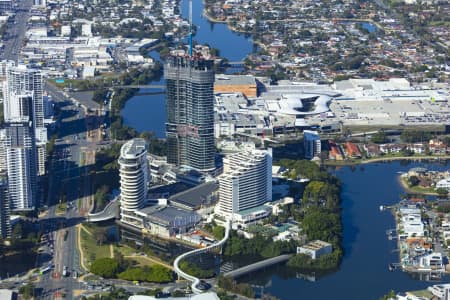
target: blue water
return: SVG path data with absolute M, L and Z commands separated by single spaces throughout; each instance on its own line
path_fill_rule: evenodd
M 201 0 L 193 1 L 193 22 L 197 27 L 197 33 L 193 40 L 202 44 L 206 43 L 215 48 L 220 49 L 220 55 L 232 61 L 240 61 L 248 54 L 252 52 L 253 46 L 251 39 L 244 37 L 244 35 L 231 32 L 225 24 L 216 24 L 210 23 L 207 19 L 202 16 L 202 11 L 203 5 Z M 137 95 L 128 100 L 122 112 L 122 116 L 125 124 L 134 128 L 139 132 L 146 131 L 153 131 L 157 137 L 165 137 L 165 94 L 148 96 L 150 95 L 141 96 Z M 183 1 L 182 6 L 182 13 L 187 19 L 188 13 L 188 1 Z M 151 56 L 155 59 L 159 60 L 159 56 L 157 52 L 150 52 Z M 154 82 L 154 84 L 165 84 L 163 77 L 160 82 Z M 147 92 L 143 88 L 140 92 Z
M 378 29 L 377 28 L 373 23 L 366 22 L 363 22 L 362 25 L 362 27 L 368 31 L 369 33 L 373 33 L 374 32 Z
M 252 52 L 253 48 L 253 44 L 251 38 L 247 38 L 242 34 L 235 33 L 229 30 L 226 24 L 220 23 L 212 23 L 202 16 L 203 5 L 201 0 L 193 0 L 193 23 L 197 28 L 197 32 L 193 39 L 195 41 L 201 44 L 207 44 L 214 48 L 220 49 L 220 56 L 224 57 L 232 61 L 240 61 L 244 59 L 246 55 Z M 182 1 L 182 13 L 187 19 L 188 13 L 189 1 Z
M 270 285 L 265 291 L 283 300 L 312 299 L 362 299 L 378 299 L 392 289 L 396 291 L 405 291 L 422 289 L 434 283 L 420 281 L 412 278 L 406 273 L 398 271 L 390 272 L 388 268 L 389 263 L 400 261 L 397 252 L 392 252 L 396 247 L 396 242 L 387 240 L 386 230 L 395 228 L 394 218 L 389 211 L 379 212 L 379 206 L 393 204 L 399 201 L 399 195 L 405 193 L 398 181 L 398 171 L 406 171 L 413 167 L 424 166 L 431 170 L 447 170 L 448 167 L 436 164 L 429 164 L 411 163 L 405 166 L 399 162 L 369 164 L 356 167 L 344 167 L 333 172 L 341 179 L 343 184 L 342 197 L 344 235 L 343 242 L 345 253 L 340 270 L 320 278 L 315 283 L 296 278 L 292 275 L 288 278 L 282 273 L 283 268 L 279 267 L 275 273 L 246 280 L 261 285 Z
M 122 116 L 125 124 L 134 128 L 139 132 L 148 131 L 153 131 L 157 137 L 161 138 L 165 137 L 165 120 L 166 116 L 165 99 L 165 94 L 153 95 L 144 95 L 140 96 L 139 94 L 128 100 L 122 112 Z M 159 91 L 155 89 L 140 89 L 139 93 L 152 92 Z M 158 85 L 165 84 L 165 80 L 162 79 L 158 82 L 152 82 Z

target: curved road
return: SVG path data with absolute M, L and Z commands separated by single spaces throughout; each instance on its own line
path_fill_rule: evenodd
M 225 234 L 223 238 L 219 241 L 204 248 L 199 249 L 195 249 L 191 251 L 182 254 L 176 258 L 173 264 L 174 270 L 179 276 L 184 278 L 192 282 L 191 287 L 192 291 L 197 294 L 203 293 L 203 290 L 198 289 L 197 286 L 200 282 L 200 279 L 186 273 L 179 268 L 179 264 L 181 260 L 189 256 L 194 255 L 200 254 L 206 252 L 211 249 L 221 246 L 225 243 L 229 236 L 229 233 L 231 229 L 231 221 L 228 221 L 225 230 Z

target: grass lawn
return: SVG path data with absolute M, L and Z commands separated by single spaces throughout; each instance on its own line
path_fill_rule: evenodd
M 115 245 L 114 247 L 114 251 L 118 251 L 119 252 L 124 256 L 128 256 L 132 255 L 137 252 L 138 252 L 137 250 L 130 247 L 126 245 Z
M 126 258 L 137 262 L 137 265 L 141 267 L 146 266 L 150 266 L 155 265 L 155 263 L 149 260 L 144 257 L 135 257 L 131 258 Z
M 426 194 L 437 194 L 435 189 L 432 187 L 409 186 L 409 185 L 408 181 L 406 177 L 401 176 L 400 179 L 403 186 L 409 193 Z
M 426 290 L 420 290 L 416 291 L 408 292 L 418 297 L 423 297 L 427 299 L 432 299 L 430 298 L 434 296 L 433 295 L 430 291 Z
M 84 254 L 84 258 L 86 267 L 89 267 L 92 262 L 96 259 L 101 258 L 110 257 L 110 244 L 97 245 L 96 241 L 93 236 L 89 234 L 82 228 L 81 231 L 80 236 L 81 248 Z

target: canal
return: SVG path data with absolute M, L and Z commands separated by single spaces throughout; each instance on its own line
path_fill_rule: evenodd
M 345 167 L 331 170 L 342 182 L 342 199 L 343 243 L 345 254 L 340 269 L 329 274 L 293 273 L 284 266 L 275 267 L 259 274 L 254 274 L 241 280 L 260 286 L 264 291 L 284 300 L 299 299 L 298 295 L 302 295 L 301 299 L 328 299 L 331 295 L 336 299 L 378 299 L 392 289 L 399 291 L 403 291 L 423 289 L 433 283 L 418 280 L 405 273 L 399 271 L 391 272 L 387 269 L 390 262 L 399 262 L 395 241 L 389 241 L 386 234 L 386 230 L 395 228 L 394 218 L 389 211 L 380 212 L 379 206 L 395 204 L 400 200 L 399 195 L 405 193 L 398 180 L 398 171 L 405 172 L 411 168 L 419 166 L 434 170 L 448 170 L 448 164 L 397 162 L 368 164 L 355 167 Z

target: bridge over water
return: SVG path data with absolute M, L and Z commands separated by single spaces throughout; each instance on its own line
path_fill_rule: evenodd
M 231 271 L 225 273 L 224 276 L 226 277 L 230 277 L 235 278 L 267 267 L 287 261 L 291 256 L 292 258 L 292 254 L 286 254 L 271 258 L 251 264 Z
M 164 89 L 165 91 L 166 86 L 164 85 L 158 85 L 146 84 L 143 84 L 139 85 L 115 85 L 110 88 L 121 88 L 128 89 L 135 88 L 152 89 L 160 89 L 158 90 Z

